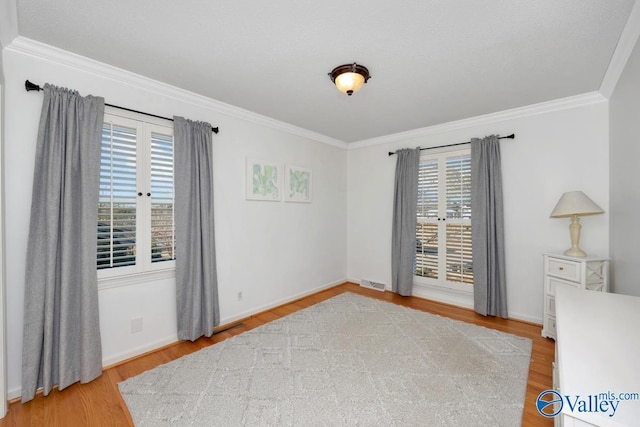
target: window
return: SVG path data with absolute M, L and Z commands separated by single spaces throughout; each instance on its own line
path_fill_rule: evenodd
M 135 115 L 125 117 L 106 113 L 102 131 L 97 229 L 97 266 L 99 278 L 119 277 L 175 268 L 174 178 L 173 171 L 173 126 L 137 119 Z
M 471 162 L 470 149 L 436 154 L 425 153 L 421 156 L 419 168 L 416 243 L 416 256 L 414 266 L 414 274 L 424 279 L 424 283 L 444 285 L 464 286 L 473 285 L 471 218 Z

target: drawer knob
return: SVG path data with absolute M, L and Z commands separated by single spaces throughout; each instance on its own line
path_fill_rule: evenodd
M 563 271 L 564 269 L 564 267 L 559 267 L 559 271 Z

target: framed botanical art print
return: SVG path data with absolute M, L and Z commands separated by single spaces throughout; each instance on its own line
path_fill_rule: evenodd
M 287 165 L 285 168 L 285 174 L 284 197 L 286 202 L 292 202 L 311 203 L 312 199 L 312 173 L 311 169 L 295 166 Z
M 277 201 L 281 201 L 281 193 L 282 181 L 280 164 L 274 162 L 257 160 L 248 158 L 246 166 L 246 199 L 250 200 Z

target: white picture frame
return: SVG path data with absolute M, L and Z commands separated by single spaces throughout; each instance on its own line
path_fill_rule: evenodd
M 282 176 L 281 165 L 276 162 L 247 158 L 246 165 L 246 200 L 273 201 L 280 201 L 282 192 Z
M 308 168 L 286 164 L 284 176 L 284 199 L 286 202 L 305 203 L 312 203 L 312 170 Z

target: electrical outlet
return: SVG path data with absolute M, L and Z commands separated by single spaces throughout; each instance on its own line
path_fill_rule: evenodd
M 138 317 L 136 318 L 132 318 L 131 321 L 131 333 L 135 333 L 140 332 L 143 330 L 143 319 L 142 317 Z
M 238 301 L 242 301 L 243 297 L 243 295 L 242 291 L 239 291 L 237 294 L 237 299 Z

